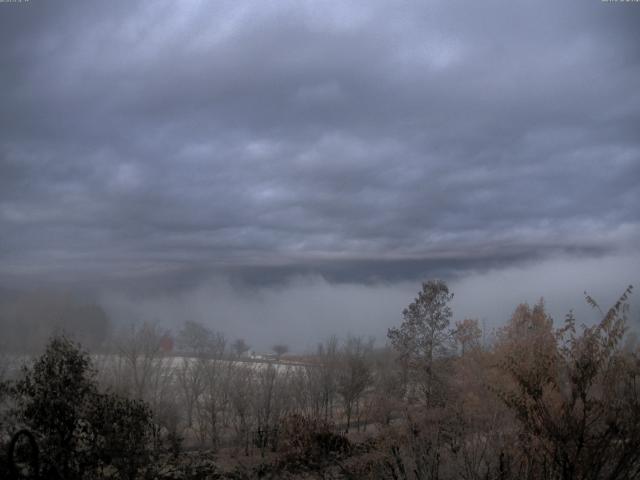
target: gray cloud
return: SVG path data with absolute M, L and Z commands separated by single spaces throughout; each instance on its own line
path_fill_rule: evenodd
M 319 275 L 336 282 L 404 282 L 433 274 L 450 278 L 570 253 L 594 259 L 615 251 L 638 256 L 640 180 L 640 33 L 640 9 L 633 4 L 559 2 L 405 2 L 401 6 L 369 1 L 356 4 L 304 2 L 32 2 L 0 5 L 0 102 L 0 280 L 5 286 L 44 279 L 77 284 L 148 284 L 192 287 L 213 274 L 242 278 L 242 282 L 285 283 L 290 275 Z

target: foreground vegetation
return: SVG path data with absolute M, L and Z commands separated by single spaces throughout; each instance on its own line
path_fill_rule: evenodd
M 410 479 L 628 479 L 640 476 L 640 352 L 626 326 L 628 288 L 613 307 L 604 312 L 590 296 L 586 300 L 602 315 L 599 324 L 578 327 L 572 313 L 557 327 L 546 313 L 542 301 L 533 307 L 521 304 L 491 342 L 484 342 L 477 320 L 467 319 L 451 324 L 450 291 L 444 282 L 426 282 L 415 300 L 403 311 L 403 323 L 389 330 L 390 347 L 380 350 L 364 338 L 330 339 L 318 346 L 317 353 L 302 358 L 280 357 L 265 363 L 243 363 L 241 346 L 229 347 L 223 336 L 195 323 L 186 323 L 179 337 L 180 349 L 190 355 L 178 361 L 161 350 L 162 333 L 147 324 L 111 346 L 111 355 L 91 356 L 66 337 L 53 337 L 42 356 L 0 387 L 0 439 L 7 454 L 0 459 L 0 477 L 23 474 L 65 479 L 122 478 L 369 478 Z M 38 466 L 34 460 L 34 445 L 38 448 Z

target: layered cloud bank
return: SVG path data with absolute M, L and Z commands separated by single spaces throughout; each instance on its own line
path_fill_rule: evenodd
M 408 2 L 400 8 L 381 1 L 357 4 L 302 2 L 108 2 L 58 3 L 34 1 L 26 5 L 3 5 L 0 34 L 2 129 L 0 133 L 0 215 L 2 270 L 4 277 L 46 272 L 95 272 L 128 275 L 138 271 L 162 272 L 201 267 L 308 265 L 319 271 L 325 262 L 379 260 L 394 262 L 508 258 L 574 249 L 601 252 L 628 246 L 638 239 L 640 184 L 640 96 L 636 88 L 640 67 L 639 9 L 593 2 L 508 3 Z M 386 276 L 382 263 L 375 275 Z
M 268 318 L 286 317 L 291 330 L 325 333 L 316 323 L 357 328 L 369 318 L 378 333 L 385 319 L 405 305 L 421 279 L 434 276 L 456 280 L 461 290 L 487 293 L 478 302 L 491 297 L 493 280 L 514 287 L 529 281 L 525 269 L 543 286 L 558 276 L 580 291 L 600 279 L 580 282 L 573 264 L 596 265 L 607 257 L 623 277 L 628 265 L 638 265 L 640 238 L 640 92 L 640 10 L 636 5 L 595 2 L 404 2 L 276 2 L 28 2 L 0 5 L 0 123 L 0 288 L 52 285 L 109 293 L 125 304 L 127 294 L 156 299 L 170 291 L 172 298 L 188 293 L 199 306 L 213 277 L 216 290 L 230 297 L 224 318 Z M 326 316 L 293 315 L 285 299 L 297 304 L 314 303 Z M 249 286 L 259 299 L 237 294 L 238 285 Z M 357 298 L 365 312 L 352 313 Z M 612 278 L 613 291 L 625 284 Z M 185 303 L 187 312 L 203 308 Z M 531 295 L 547 294 L 531 287 Z

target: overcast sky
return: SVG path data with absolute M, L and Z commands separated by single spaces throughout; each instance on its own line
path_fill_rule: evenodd
M 379 287 L 418 291 L 420 280 L 436 276 L 458 282 L 506 271 L 549 285 L 536 269 L 561 259 L 580 292 L 597 280 L 581 276 L 596 261 L 613 277 L 598 281 L 620 291 L 639 274 L 640 256 L 640 3 L 604 3 L 599 0 L 509 1 L 254 1 L 35 1 L 0 4 L 0 282 L 4 288 L 47 284 L 101 287 L 119 298 L 134 287 L 153 293 L 184 290 L 195 296 L 206 285 L 248 285 L 260 289 L 310 285 L 372 287 L 372 298 L 380 298 Z

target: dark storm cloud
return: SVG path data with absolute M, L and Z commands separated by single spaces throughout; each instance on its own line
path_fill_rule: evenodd
M 607 251 L 635 249 L 639 239 L 640 159 L 640 9 L 637 5 L 594 2 L 404 2 L 400 5 L 369 1 L 358 4 L 306 2 L 33 2 L 0 5 L 0 232 L 0 275 L 8 280 L 57 274 L 58 278 L 168 276 L 189 284 L 213 271 L 271 281 L 293 274 L 320 273 L 336 281 L 415 279 L 430 273 L 446 277 L 467 269 L 482 270 L 563 252 L 599 255 Z

